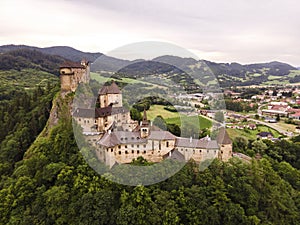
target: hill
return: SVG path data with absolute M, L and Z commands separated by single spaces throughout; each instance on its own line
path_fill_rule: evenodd
M 196 60 L 192 58 L 185 58 L 168 55 L 157 57 L 151 60 L 147 60 L 140 59 L 131 61 L 107 56 L 101 53 L 93 53 L 83 52 L 67 46 L 57 46 L 45 48 L 41 48 L 23 45 L 5 45 L 0 47 L 0 69 L 5 70 L 9 69 L 36 68 L 40 68 L 44 71 L 58 74 L 58 66 L 63 60 L 80 61 L 83 57 L 92 62 L 91 71 L 98 72 L 111 76 L 115 73 L 119 77 L 125 77 L 137 79 L 145 78 L 157 80 L 161 79 L 170 80 L 174 83 L 183 85 L 191 90 L 196 90 L 202 86 L 212 86 L 219 82 L 220 87 L 258 85 L 283 84 L 296 83 L 300 82 L 300 70 L 288 64 L 276 61 L 265 63 L 250 64 L 244 65 L 237 63 L 217 63 L 205 60 Z
M 189 85 L 205 85 L 214 84 L 217 78 L 221 87 L 256 85 L 265 84 L 295 83 L 300 81 L 300 71 L 296 68 L 288 64 L 274 61 L 275 62 L 242 65 L 238 63 L 217 63 L 205 60 L 196 60 L 192 58 L 183 58 L 176 56 L 165 55 L 146 61 L 142 60 L 136 61 L 123 60 L 104 56 L 95 61 L 92 68 L 92 71 L 99 71 L 114 72 L 118 71 L 118 73 L 125 77 L 136 78 L 148 77 L 152 75 L 158 77 L 168 78 L 172 77 L 173 81 L 177 82 L 182 81 Z
M 35 69 L 22 68 L 18 71 L 12 69 L 1 71 L 1 84 L 4 90 L 18 85 L 19 89 L 8 92 L 7 98 L 0 99 L 0 178 L 0 224 L 46 224 L 112 224 L 216 224 L 295 224 L 300 221 L 299 186 L 300 174 L 300 136 L 291 141 L 268 142 L 258 141 L 244 145 L 246 153 L 261 154 L 264 158 L 246 163 L 234 158 L 227 162 L 215 160 L 204 170 L 205 164 L 197 165 L 189 161 L 183 169 L 169 179 L 147 187 L 140 185 L 136 187 L 122 185 L 109 180 L 113 174 L 101 176 L 92 169 L 84 158 L 94 159 L 96 153 L 87 149 L 79 149 L 73 133 L 78 127 L 72 125 L 70 109 L 74 95 L 70 94 L 62 98 L 58 91 L 58 85 L 49 85 L 46 81 L 51 77 L 58 83 L 58 77 L 40 70 L 48 67 L 36 60 L 44 54 L 31 50 L 27 50 L 25 55 L 20 54 L 12 56 L 24 60 L 31 65 L 40 66 Z M 151 167 L 153 173 L 161 176 L 170 171 L 172 161 L 161 171 Z M 134 166 L 151 166 L 140 158 L 134 162 Z M 151 67 L 161 70 L 161 64 L 149 63 Z M 122 168 L 119 173 L 128 175 L 128 170 Z M 236 151 L 242 146 L 237 141 L 234 146 Z M 99 166 L 99 161 L 93 160 L 88 162 Z M 39 57 L 24 57 L 31 54 Z M 135 175 L 130 179 L 136 179 Z
M 83 52 L 67 46 L 57 46 L 42 48 L 24 45 L 2 45 L 4 46 L 0 46 L 0 53 L 4 53 L 6 52 L 24 49 L 31 50 L 35 50 L 43 53 L 46 54 L 59 56 L 71 61 L 78 62 L 82 60 L 84 58 L 89 61 L 93 62 L 99 57 L 103 54 L 101 53 L 95 53 Z
M 57 56 L 45 54 L 35 50 L 25 49 L 19 49 L 17 50 L 9 51 L 2 54 L 0 54 L 0 70 L 16 70 L 20 71 L 23 69 L 35 69 L 47 72 L 58 75 L 59 73 L 59 66 L 63 61 L 64 63 L 65 59 L 59 56 Z

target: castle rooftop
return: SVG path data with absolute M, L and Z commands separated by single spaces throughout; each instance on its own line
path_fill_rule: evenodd
M 101 95 L 112 94 L 121 94 L 121 92 L 119 88 L 115 82 L 113 80 L 111 84 L 112 85 L 107 86 L 105 85 L 99 90 L 99 94 Z
M 60 68 L 84 68 L 82 69 L 86 68 L 80 63 L 78 62 L 66 61 L 60 65 Z

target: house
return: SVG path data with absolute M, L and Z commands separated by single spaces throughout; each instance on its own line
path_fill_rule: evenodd
M 261 132 L 257 134 L 257 137 L 263 139 L 272 139 L 273 137 L 272 133 L 268 132 Z
M 247 128 L 253 130 L 257 129 L 257 128 L 256 124 L 249 124 L 248 126 L 247 124 Z

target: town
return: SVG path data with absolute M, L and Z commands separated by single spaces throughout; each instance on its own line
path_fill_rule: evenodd
M 219 158 L 225 161 L 232 157 L 238 157 L 250 161 L 250 157 L 232 150 L 232 142 L 241 142 L 251 140 L 263 140 L 267 139 L 273 142 L 292 137 L 300 132 L 299 122 L 300 114 L 300 89 L 296 87 L 277 86 L 259 87 L 228 88 L 219 93 L 193 93 L 179 94 L 172 96 L 178 104 L 163 106 L 152 104 L 145 109 L 140 109 L 139 114 L 144 114 L 138 119 L 132 117 L 132 111 L 123 106 L 123 94 L 113 78 L 109 83 L 104 84 L 99 90 L 97 98 L 97 107 L 86 108 L 76 107 L 72 113 L 75 120 L 81 127 L 86 140 L 97 149 L 96 154 L 98 159 L 110 167 L 119 164 L 130 163 L 140 157 L 150 162 L 156 163 L 168 158 L 184 161 L 192 159 L 198 163 L 208 159 Z M 80 63 L 66 63 L 60 66 L 61 92 L 75 92 L 80 83 L 88 83 L 91 79 L 89 63 L 84 60 Z M 199 117 L 200 121 L 210 122 L 210 126 L 200 130 L 198 127 L 199 136 L 192 135 L 183 137 L 167 127 L 172 126 L 179 129 L 179 124 L 167 123 L 173 121 L 178 109 L 185 114 L 186 118 Z M 224 101 L 227 109 L 221 110 L 216 110 L 211 107 L 216 101 Z M 161 119 L 166 125 L 166 129 L 155 123 L 157 118 Z M 214 136 L 213 140 L 210 135 Z

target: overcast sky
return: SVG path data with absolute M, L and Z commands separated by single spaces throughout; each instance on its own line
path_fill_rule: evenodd
M 23 44 L 44 47 L 59 45 L 67 45 L 83 51 L 100 52 L 104 53 L 126 44 L 150 40 L 171 42 L 189 50 L 198 55 L 199 58 L 220 62 L 238 62 L 242 63 L 265 62 L 277 60 L 289 63 L 295 66 L 300 66 L 300 2 L 295 0 L 164 0 L 33 0 L 0 0 L 0 45 L 9 44 Z

